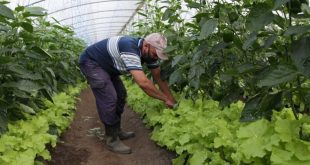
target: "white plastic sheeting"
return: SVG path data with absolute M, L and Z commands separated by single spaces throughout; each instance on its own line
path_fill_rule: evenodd
M 48 17 L 49 20 L 53 21 L 52 17 L 59 21 L 63 25 L 67 25 L 72 26 L 75 32 L 76 32 L 76 36 L 84 40 L 87 44 L 91 44 L 104 38 L 120 34 L 136 13 L 137 9 L 141 7 L 141 0 L 10 0 L 10 7 L 14 8 L 19 5 L 24 6 L 38 6 L 47 9 Z

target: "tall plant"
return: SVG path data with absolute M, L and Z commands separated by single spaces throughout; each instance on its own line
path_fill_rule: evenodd
M 5 5 L 6 2 L 1 2 L 0 5 L 0 84 L 0 133 L 6 130 L 7 121 L 23 118 L 24 113 L 34 114 L 41 108 L 42 102 L 42 98 L 46 98 L 50 99 L 54 92 L 61 91 L 67 85 L 76 83 L 81 77 L 77 68 L 77 59 L 84 46 L 83 42 L 73 36 L 73 31 L 68 27 L 61 26 L 61 24 L 48 22 L 45 17 L 46 16 L 45 9 L 38 7 L 27 7 L 19 6 L 12 10 Z
M 306 1 L 292 0 L 258 1 L 252 0 L 227 2 L 223 0 L 207 1 L 190 0 L 178 1 L 172 0 L 168 1 L 155 1 L 158 4 L 165 4 L 160 7 L 153 5 L 153 1 L 147 1 L 148 12 L 142 14 L 146 16 L 147 26 L 143 26 L 143 32 L 155 30 L 165 33 L 169 41 L 169 45 L 166 51 L 171 58 L 163 68 L 170 83 L 176 90 L 185 92 L 188 97 L 195 98 L 199 92 L 206 96 L 219 101 L 222 107 L 227 106 L 240 99 L 244 100 L 246 104 L 241 116 L 241 121 L 252 121 L 263 117 L 271 119 L 272 109 L 280 110 L 284 107 L 291 107 L 294 111 L 295 117 L 298 118 L 298 113 L 310 113 L 310 92 L 309 77 L 310 66 L 309 33 L 310 27 L 309 23 L 310 9 Z M 184 12 L 196 13 L 191 19 L 183 19 L 179 16 Z M 148 14 L 151 9 L 156 12 L 156 17 L 152 19 Z M 161 16 L 161 21 L 156 20 Z

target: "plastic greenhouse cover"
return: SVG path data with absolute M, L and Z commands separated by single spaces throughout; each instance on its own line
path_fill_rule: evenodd
M 137 9 L 139 8 L 140 0 L 56 0 L 11 0 L 9 5 L 12 9 L 19 5 L 24 6 L 38 6 L 47 9 L 48 17 L 49 21 L 54 21 L 52 17 L 59 21 L 63 25 L 67 25 L 72 26 L 75 32 L 77 37 L 82 38 L 87 44 L 91 44 L 102 39 L 119 34 L 123 30 L 130 20 L 135 14 Z

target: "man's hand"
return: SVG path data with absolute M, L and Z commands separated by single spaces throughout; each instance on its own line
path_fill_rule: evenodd
M 175 102 L 170 100 L 166 100 L 165 103 L 168 108 L 173 109 L 175 105 Z
M 159 90 L 156 87 L 153 83 L 153 82 L 149 80 L 146 76 L 143 71 L 139 70 L 131 70 L 130 72 L 132 75 L 135 81 L 144 92 L 150 96 L 157 99 L 162 100 L 160 101 L 166 102 L 166 100 L 168 100 L 167 96 L 164 94 Z

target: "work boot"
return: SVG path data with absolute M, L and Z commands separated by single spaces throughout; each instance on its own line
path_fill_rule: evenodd
M 105 125 L 106 131 L 106 143 L 109 150 L 116 153 L 125 154 L 130 154 L 132 152 L 131 148 L 127 146 L 121 142 L 119 137 L 118 136 L 118 126 L 116 125 L 110 126 L 112 125 Z
M 121 129 L 121 125 L 119 121 L 116 125 L 117 125 L 118 131 L 118 136 L 120 139 L 121 140 L 126 140 L 135 136 L 134 132 L 126 132 Z

